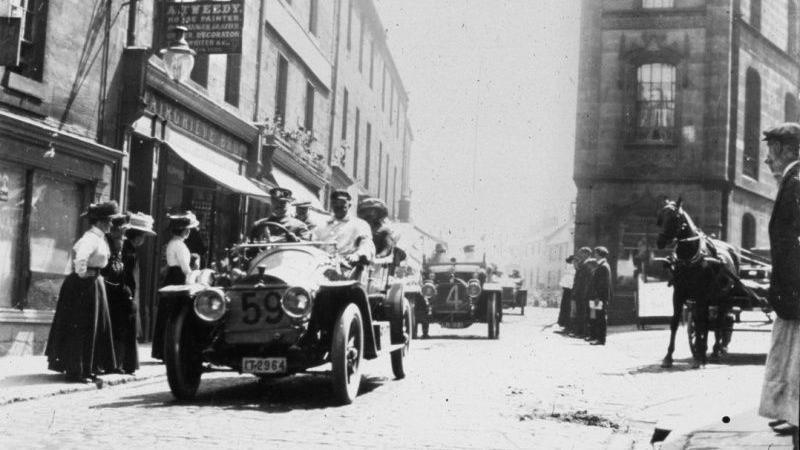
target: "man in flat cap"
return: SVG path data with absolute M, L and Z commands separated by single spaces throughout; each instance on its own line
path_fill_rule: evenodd
M 280 224 L 295 236 L 302 240 L 310 240 L 310 233 L 305 223 L 295 218 L 288 215 L 288 204 L 294 201 L 291 190 L 279 187 L 276 187 L 269 190 L 271 201 L 271 214 L 268 218 L 259 220 L 254 223 L 254 227 L 265 226 L 266 222 L 272 222 Z
M 778 182 L 779 189 L 768 228 L 770 241 L 772 268 L 768 300 L 778 316 L 773 325 L 771 346 L 767 358 L 759 411 L 760 415 L 774 420 L 769 423 L 777 433 L 793 435 L 794 448 L 798 448 L 798 418 L 800 406 L 800 398 L 798 388 L 800 384 L 800 270 L 800 201 L 800 166 L 798 162 L 798 148 L 800 141 L 800 123 L 784 123 L 764 131 L 768 152 L 765 162 Z
M 590 312 L 589 329 L 589 336 L 592 341 L 591 345 L 605 345 L 607 328 L 606 315 L 607 309 L 611 295 L 611 271 L 607 259 L 609 253 L 605 246 L 597 246 L 593 252 L 593 257 L 597 263 L 597 267 L 593 272 L 592 277 L 589 301 Z
M 352 264 L 359 262 L 364 263 L 371 262 L 375 256 L 375 248 L 372 238 L 372 232 L 369 225 L 363 220 L 350 214 L 351 195 L 346 190 L 333 190 L 330 198 L 333 217 L 324 224 L 314 230 L 314 240 L 326 242 L 335 242 L 337 246 L 337 252 Z

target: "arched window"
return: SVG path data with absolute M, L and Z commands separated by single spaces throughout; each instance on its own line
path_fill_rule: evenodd
M 761 0 L 750 0 L 750 19 L 749 21 L 750 25 L 758 30 L 761 30 L 761 15 L 762 13 Z
M 754 217 L 751 214 L 747 213 L 742 216 L 741 237 L 741 244 L 742 248 L 747 249 L 753 249 L 756 245 L 756 222 Z
M 799 118 L 798 107 L 798 100 L 797 96 L 791 93 L 787 93 L 785 96 L 785 103 L 784 110 L 785 116 L 784 120 L 787 122 L 797 122 Z
M 760 144 L 761 84 L 760 76 L 757 71 L 749 67 L 746 74 L 745 89 L 744 135 L 744 153 L 742 173 L 754 179 L 758 179 L 759 165 L 759 148 Z
M 675 101 L 676 69 L 674 65 L 659 63 L 651 63 L 642 65 L 637 68 L 637 107 L 636 140 L 663 142 L 672 142 L 674 134 L 675 120 Z

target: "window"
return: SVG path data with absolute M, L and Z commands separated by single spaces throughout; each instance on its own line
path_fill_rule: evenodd
M 660 142 L 671 142 L 674 136 L 675 90 L 675 81 L 676 77 L 675 66 L 661 63 L 652 63 L 640 66 L 637 70 L 637 101 L 636 105 L 637 111 L 636 136 L 637 140 Z
M 381 196 L 381 184 L 383 165 L 382 167 L 383 158 L 382 141 L 379 141 L 379 149 L 378 168 L 377 172 L 378 176 L 377 185 L 378 192 L 377 193 L 378 198 L 382 197 Z
M 348 0 L 348 9 L 347 30 L 346 49 L 350 52 L 352 45 L 352 37 L 351 39 L 352 31 L 352 26 L 353 6 L 352 4 L 354 0 Z
M 241 74 L 241 54 L 228 54 L 226 63 L 225 86 L 224 98 L 225 102 L 235 106 L 239 106 L 240 73 Z
M 674 0 L 642 0 L 642 8 L 650 9 L 663 8 L 672 8 L 674 5 Z
M 381 105 L 382 111 L 385 111 L 385 101 L 386 79 L 386 67 L 384 62 L 382 73 L 382 80 L 381 101 Z
M 787 43 L 787 52 L 794 57 L 797 52 L 798 28 L 798 16 L 796 0 L 790 0 L 788 3 L 788 9 L 787 14 L 788 18 L 787 23 L 788 28 L 787 33 L 788 42 Z
M 198 54 L 195 58 L 195 64 L 190 75 L 191 79 L 203 87 L 207 87 L 208 82 L 209 62 L 209 54 Z
M 355 126 L 354 139 L 355 139 L 354 146 L 353 169 L 353 178 L 357 178 L 358 172 L 359 135 L 360 121 L 360 112 L 359 108 L 356 108 Z
M 396 165 L 393 169 L 393 176 L 392 197 L 392 203 L 391 205 L 392 215 L 394 219 L 395 213 L 396 198 L 397 184 L 397 168 Z
M 741 240 L 741 244 L 742 248 L 747 249 L 753 249 L 756 245 L 756 225 L 755 218 L 751 214 L 747 213 L 742 216 Z
M 374 41 L 370 41 L 370 58 L 369 79 L 369 84 L 370 88 L 373 88 L 374 72 Z
M 365 32 L 366 24 L 364 19 L 364 15 L 362 13 L 360 23 L 359 51 L 358 70 L 363 73 L 363 62 L 364 44 Z
M 305 116 L 304 127 L 307 132 L 313 132 L 314 122 L 315 89 L 311 83 L 307 81 L 306 86 L 305 109 Z
M 389 122 L 391 126 L 393 123 L 394 101 L 394 92 L 392 84 L 390 79 L 390 102 L 389 111 L 390 113 L 389 118 Z
M 800 118 L 800 114 L 798 114 L 798 100 L 797 96 L 791 93 L 787 93 L 785 96 L 784 115 L 784 121 L 789 122 L 797 122 Z
M 278 58 L 276 90 L 275 113 L 275 120 L 280 120 L 281 124 L 285 123 L 286 104 L 288 77 L 288 62 L 286 58 L 279 54 Z
M 366 143 L 365 166 L 365 187 L 369 189 L 369 185 L 371 166 L 371 136 L 372 132 L 371 123 L 367 122 L 366 127 Z
M 385 200 L 388 204 L 389 198 L 389 189 L 388 191 L 389 183 L 389 166 L 390 156 L 387 151 L 385 166 L 386 168 L 386 174 L 384 188 L 384 194 Z
M 761 28 L 761 17 L 762 11 L 761 0 L 750 0 L 750 18 L 749 22 L 751 26 L 758 30 L 762 29 Z
M 47 0 L 22 0 L 21 5 L 26 11 L 23 27 L 21 43 L 19 65 L 15 67 L 11 68 L 12 71 L 26 77 L 41 81 L 43 74 L 43 66 L 45 53 L 46 33 L 46 27 L 48 3 Z
M 317 34 L 317 26 L 318 4 L 318 0 L 310 0 L 309 9 L 309 22 L 308 26 L 309 32 L 315 35 Z
M 343 95 L 343 104 L 342 121 L 341 140 L 344 141 L 347 139 L 347 130 L 348 112 L 348 108 L 349 94 L 347 89 L 345 87 Z
M 760 132 L 761 127 L 760 122 L 761 108 L 760 104 L 761 98 L 761 85 L 760 76 L 757 71 L 749 67 L 746 73 L 745 88 L 744 137 L 744 150 L 742 172 L 746 175 L 754 179 L 758 180 L 759 164 Z
M 0 283 L 0 308 L 21 307 L 33 309 L 54 309 L 61 284 L 66 276 L 71 272 L 71 249 L 78 236 L 83 195 L 83 186 L 67 178 L 50 173 L 30 170 L 0 162 L 0 190 L 8 199 L 0 204 Z

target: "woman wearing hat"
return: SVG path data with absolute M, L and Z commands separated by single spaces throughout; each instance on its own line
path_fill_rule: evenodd
M 73 272 L 65 279 L 60 290 L 56 310 L 47 345 L 48 369 L 66 373 L 68 380 L 87 382 L 104 370 L 113 370 L 116 365 L 110 316 L 103 277 L 100 272 L 108 263 L 110 250 L 105 238 L 105 233 L 110 232 L 112 219 L 120 217 L 117 203 L 113 201 L 90 205 L 86 213 L 91 227 L 76 243 L 73 248 Z
M 126 319 L 131 308 L 132 296 L 130 291 L 124 283 L 124 263 L 122 257 L 122 251 L 125 231 L 127 227 L 128 218 L 125 214 L 112 219 L 110 231 L 105 235 L 110 252 L 107 265 L 100 271 L 104 281 L 110 316 L 115 354 L 118 364 L 121 363 L 121 354 L 125 351 L 120 344 L 120 338 L 124 331 L 123 323 Z M 117 372 L 122 369 L 119 365 L 114 368 Z
M 391 255 L 395 243 L 391 231 L 384 221 L 388 214 L 388 209 L 383 201 L 377 198 L 367 198 L 359 203 L 357 210 L 358 217 L 367 222 L 370 226 L 372 233 L 373 241 L 376 251 L 376 258 L 382 258 Z
M 199 222 L 191 211 L 183 213 L 167 215 L 170 221 L 169 228 L 172 236 L 165 250 L 167 269 L 161 286 L 178 285 L 185 284 L 188 276 L 191 272 L 191 253 L 185 242 L 191 231 L 199 226 Z M 157 311 L 156 320 L 156 327 L 153 340 L 151 353 L 154 358 L 163 359 L 163 339 L 168 311 Z M 159 306 L 163 305 L 159 301 Z

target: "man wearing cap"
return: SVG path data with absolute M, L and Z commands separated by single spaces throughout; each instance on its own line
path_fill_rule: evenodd
M 311 205 L 311 201 L 305 201 L 301 202 L 294 203 L 295 209 L 295 213 L 294 218 L 304 223 L 309 231 L 309 237 L 313 231 L 316 227 L 316 224 L 310 219 L 309 214 L 309 209 Z
M 373 260 L 375 255 L 375 249 L 372 239 L 372 233 L 369 225 L 363 220 L 349 214 L 351 198 L 350 194 L 344 190 L 334 190 L 331 194 L 331 208 L 334 216 L 323 225 L 314 230 L 314 240 L 337 243 L 337 253 L 347 258 L 350 263 L 361 262 L 365 263 Z
M 605 345 L 607 328 L 606 318 L 606 313 L 611 295 L 611 272 L 610 267 L 607 261 L 608 251 L 604 246 L 599 246 L 594 249 L 593 255 L 597 265 L 596 269 L 593 271 L 590 291 L 589 306 L 591 309 L 590 317 L 589 336 L 592 341 L 591 345 Z
M 576 272 L 573 284 L 573 291 L 574 307 L 571 314 L 572 323 L 570 336 L 583 338 L 587 337 L 588 302 L 591 285 L 592 275 L 597 263 L 591 258 L 593 250 L 589 247 L 582 247 L 575 253 L 576 267 Z
M 570 255 L 565 261 L 568 268 L 564 271 L 560 281 L 560 285 L 562 289 L 562 294 L 557 322 L 557 323 L 562 329 L 556 332 L 563 334 L 570 332 L 570 310 L 572 298 L 572 291 L 575 274 L 575 255 Z
M 261 226 L 268 222 L 274 222 L 281 225 L 298 238 L 304 240 L 310 240 L 310 233 L 305 223 L 295 218 L 288 215 L 288 204 L 295 200 L 292 196 L 292 191 L 288 189 L 279 187 L 275 187 L 269 191 L 271 199 L 271 214 L 268 218 L 257 221 L 254 226 Z
M 798 418 L 800 406 L 800 313 L 800 243 L 800 169 L 798 163 L 798 146 L 800 142 L 800 123 L 785 123 L 764 131 L 768 152 L 765 162 L 778 182 L 779 189 L 768 228 L 770 241 L 772 268 L 768 300 L 778 316 L 773 325 L 771 345 L 767 358 L 759 411 L 760 415 L 774 420 L 769 423 L 777 433 L 793 435 L 794 448 L 798 448 Z

